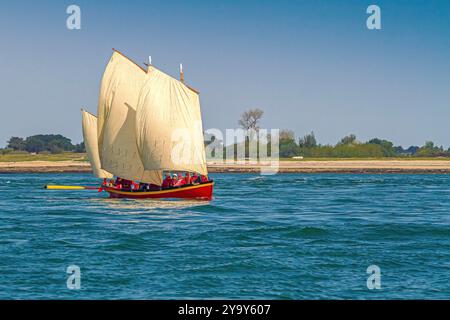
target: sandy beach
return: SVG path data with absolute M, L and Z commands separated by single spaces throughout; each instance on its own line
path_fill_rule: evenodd
M 82 172 L 91 172 L 91 168 L 89 162 L 79 161 L 22 161 L 20 162 L 0 162 L 0 173 L 47 173 Z
M 356 160 L 331 160 L 311 161 L 307 160 L 297 161 L 280 161 L 278 172 L 281 173 L 450 173 L 450 160 Z M 47 173 L 70 172 L 75 173 L 80 172 L 91 172 L 90 163 L 81 161 L 24 161 L 22 162 L 0 162 L 0 173 Z M 222 163 L 208 162 L 208 169 L 210 173 L 237 173 L 260 172 L 262 165 L 254 164 L 235 163 L 233 162 Z

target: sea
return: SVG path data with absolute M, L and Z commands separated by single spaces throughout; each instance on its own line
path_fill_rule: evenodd
M 45 184 L 80 185 L 95 185 L 100 182 L 90 174 L 0 174 L 0 299 L 450 299 L 450 175 L 438 174 L 292 174 L 269 175 L 249 174 L 210 174 L 215 181 L 214 199 L 210 201 L 108 199 L 107 194 L 91 190 L 71 191 L 45 190 Z

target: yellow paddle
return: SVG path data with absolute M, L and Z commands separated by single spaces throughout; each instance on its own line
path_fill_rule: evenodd
M 55 185 L 46 185 L 45 188 L 51 190 L 98 190 L 99 192 L 102 191 L 102 187 L 86 186 L 73 186 Z

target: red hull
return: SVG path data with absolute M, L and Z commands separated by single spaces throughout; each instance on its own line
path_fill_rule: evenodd
M 163 190 L 153 191 L 122 191 L 114 188 L 108 187 L 104 187 L 104 190 L 108 192 L 111 198 L 130 198 L 135 199 L 158 198 L 173 198 L 194 199 L 211 200 L 212 198 L 213 188 L 214 182 L 211 181 L 197 185 L 187 186 Z

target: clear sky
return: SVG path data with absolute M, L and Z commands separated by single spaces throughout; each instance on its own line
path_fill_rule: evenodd
M 0 146 L 4 145 L 10 136 L 25 136 L 41 133 L 60 133 L 79 143 L 82 139 L 80 107 L 96 113 L 101 76 L 114 47 L 141 64 L 151 55 L 155 66 L 174 76 L 178 76 L 178 63 L 183 62 L 187 84 L 200 90 L 204 128 L 234 128 L 241 113 L 248 108 L 258 107 L 264 110 L 263 128 L 291 128 L 298 136 L 314 130 L 320 143 L 335 143 L 344 135 L 354 133 L 361 140 L 377 137 L 388 139 L 403 146 L 422 145 L 425 140 L 432 140 L 439 145 L 450 147 L 450 1 L 381 1 L 377 0 L 365 1 L 262 1 L 243 0 L 211 1 L 20 1 L 1 1 L 0 8 Z M 372 3 L 381 7 L 382 30 L 368 30 L 366 26 L 367 8 Z M 81 30 L 67 30 L 66 25 L 66 9 L 71 3 L 81 7 Z

